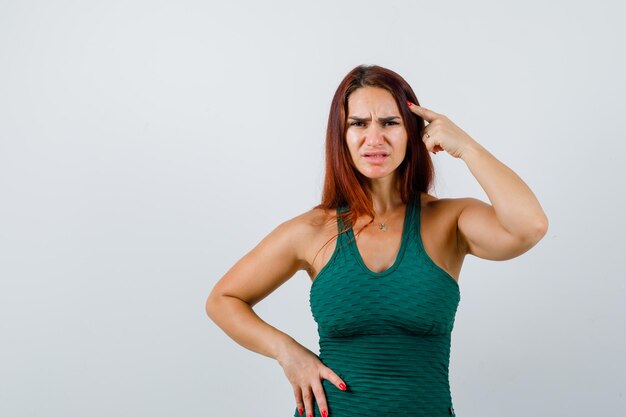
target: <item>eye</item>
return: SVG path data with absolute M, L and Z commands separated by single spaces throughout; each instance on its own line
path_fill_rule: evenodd
M 359 123 L 363 123 L 364 122 L 357 121 L 350 123 L 350 126 L 357 126 L 355 125 Z M 393 121 L 387 121 L 389 122 L 385 122 L 393 125 L 397 125 L 400 123 Z

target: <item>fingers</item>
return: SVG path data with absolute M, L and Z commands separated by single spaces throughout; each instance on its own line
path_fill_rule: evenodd
M 328 380 L 341 390 L 346 391 L 347 387 L 344 381 L 333 371 L 329 368 L 322 368 L 324 369 L 320 372 L 320 376 L 327 380 Z
M 306 386 L 308 387 L 303 388 L 303 392 L 302 394 L 305 408 L 306 416 L 307 417 L 313 417 L 314 412 L 313 403 L 313 396 L 310 387 Z
M 316 401 L 322 417 L 330 417 L 325 392 L 320 379 L 314 379 L 310 386 L 305 386 L 303 387 L 295 385 L 293 386 L 297 407 L 301 417 L 302 415 L 301 409 L 305 412 L 305 417 L 312 417 L 314 413 L 313 399 Z M 346 392 L 347 387 L 344 381 L 334 372 L 329 368 L 321 368 L 319 376 L 329 381 L 339 389 Z
M 438 144 L 436 144 L 432 134 L 428 132 L 427 133 L 427 129 L 425 129 L 423 134 L 422 139 L 428 151 L 433 153 L 434 154 L 435 154 L 440 151 L 444 151 L 444 148 Z
M 347 391 L 347 387 L 344 381 L 333 371 L 329 367 L 325 367 L 320 370 L 320 377 L 329 381 L 338 388 L 343 391 Z M 318 408 L 320 409 L 322 417 L 328 417 L 328 408 L 325 393 L 323 389 L 323 385 L 317 383 L 317 381 L 313 386 L 313 390 L 318 404 Z
M 430 123 L 440 116 L 439 114 L 431 110 L 424 107 L 411 102 L 407 100 L 407 104 L 413 113 L 414 113 L 421 117 L 429 123 Z
M 316 381 L 312 386 L 313 392 L 315 396 L 316 401 L 322 417 L 328 417 L 328 410 L 327 403 L 323 387 L 319 381 Z
M 302 392 L 300 388 L 301 387 L 294 386 L 294 395 L 296 400 L 296 404 L 298 409 L 299 415 L 302 416 L 304 411 L 304 404 L 302 396 Z
M 328 417 L 328 409 L 326 400 L 323 388 L 318 380 L 316 384 L 315 382 L 311 387 L 307 387 L 303 389 L 303 394 L 302 394 L 306 415 L 306 417 L 313 417 L 314 413 L 313 399 L 315 398 L 319 409 L 321 413 L 322 417 Z M 297 404 L 300 409 L 302 400 Z
M 422 136 L 422 140 L 424 143 L 426 147 L 427 151 L 432 152 L 433 154 L 437 153 L 435 151 L 435 147 L 439 145 L 434 145 L 434 140 L 432 136 L 425 128 Z

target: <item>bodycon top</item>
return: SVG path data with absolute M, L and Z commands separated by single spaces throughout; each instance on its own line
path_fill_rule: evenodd
M 366 266 L 356 245 L 353 228 L 339 234 L 334 252 L 311 284 L 309 302 L 319 335 L 320 360 L 345 381 L 348 390 L 342 391 L 327 379 L 321 379 L 328 406 L 328 417 L 349 417 L 369 415 L 379 417 L 442 417 L 455 415 L 449 383 L 449 366 L 451 335 L 460 298 L 458 282 L 431 259 L 424 249 L 420 234 L 420 192 L 410 199 L 406 208 L 400 249 L 392 266 L 381 272 L 374 272 Z M 314 417 L 322 416 L 313 394 Z M 337 218 L 338 232 L 344 229 L 342 220 Z M 296 406 L 294 417 L 300 417 Z M 343 211 L 346 207 L 338 207 L 337 212 Z

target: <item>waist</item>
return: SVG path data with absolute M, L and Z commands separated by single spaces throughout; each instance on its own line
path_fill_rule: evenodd
M 448 407 L 452 405 L 448 374 L 448 369 L 450 346 L 450 335 L 439 335 L 419 336 L 407 334 L 370 334 L 345 337 L 321 337 L 319 341 L 320 347 L 320 360 L 344 380 L 349 388 L 346 392 L 341 391 L 324 379 L 323 386 L 335 411 L 342 411 L 335 416 L 354 415 L 355 411 L 375 412 L 382 416 L 400 414 L 405 412 L 409 415 L 431 415 L 442 416 L 447 414 Z
M 448 377 L 448 371 L 450 351 L 450 334 L 428 336 L 405 334 L 367 334 L 342 337 L 323 337 L 319 338 L 320 352 L 320 359 L 332 369 L 331 363 L 341 369 L 354 374 L 377 377 L 404 378 Z

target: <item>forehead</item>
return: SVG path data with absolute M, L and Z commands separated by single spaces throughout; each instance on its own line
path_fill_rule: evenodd
M 379 114 L 380 113 L 398 112 L 398 108 L 394 98 L 387 90 L 377 87 L 362 87 L 352 92 L 348 99 L 348 114 L 351 115 L 355 114 L 364 115 L 371 113 Z

